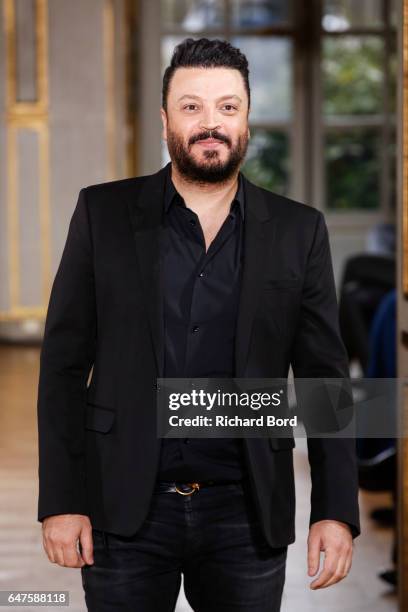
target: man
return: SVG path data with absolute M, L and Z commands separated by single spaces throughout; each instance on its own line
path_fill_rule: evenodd
M 81 190 L 50 299 L 41 356 L 38 408 L 39 420 L 40 487 L 38 519 L 43 522 L 44 546 L 50 561 L 66 567 L 80 567 L 88 610 L 100 612 L 123 610 L 174 610 L 182 573 L 186 595 L 194 611 L 276 611 L 280 609 L 288 545 L 294 541 L 295 494 L 293 468 L 293 438 L 203 439 L 159 439 L 156 427 L 157 377 L 286 378 L 291 363 L 296 377 L 348 377 L 348 365 L 338 326 L 338 314 L 327 230 L 323 215 L 316 209 L 256 187 L 239 170 L 248 147 L 250 99 L 247 58 L 224 40 L 187 39 L 177 46 L 163 80 L 163 136 L 167 141 L 171 162 L 156 174 L 91 186 Z M 320 551 L 325 551 L 324 567 L 310 588 L 323 588 L 339 582 L 350 571 L 354 538 L 360 533 L 356 460 L 353 439 L 307 439 L 312 485 L 308 561 L 309 577 L 318 572 Z

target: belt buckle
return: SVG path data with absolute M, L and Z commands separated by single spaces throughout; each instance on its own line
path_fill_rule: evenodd
M 194 483 L 185 483 L 187 484 L 191 487 L 191 491 L 186 492 L 184 491 L 179 490 L 176 483 L 175 486 L 176 492 L 180 494 L 185 496 L 189 496 L 193 494 L 197 489 L 197 492 L 200 488 L 200 484 L 196 482 L 192 482 Z

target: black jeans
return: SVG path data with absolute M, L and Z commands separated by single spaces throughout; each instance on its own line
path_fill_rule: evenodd
M 285 579 L 287 547 L 271 548 L 265 540 L 253 507 L 247 485 L 230 484 L 203 488 L 186 497 L 176 493 L 154 493 L 148 516 L 136 534 L 129 538 L 93 529 L 94 551 L 94 564 L 82 566 L 81 572 L 87 610 L 91 612 L 169 612 L 174 611 L 183 573 L 186 598 L 195 612 L 279 612 Z

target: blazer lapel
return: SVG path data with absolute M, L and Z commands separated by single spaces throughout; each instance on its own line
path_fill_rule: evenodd
M 237 321 L 235 345 L 235 377 L 244 377 L 247 360 L 253 321 L 262 288 L 265 263 L 268 259 L 268 254 L 273 245 L 276 229 L 276 223 L 262 190 L 244 177 L 246 211 L 244 225 L 243 270 Z
M 157 370 L 157 377 L 161 379 L 164 375 L 164 321 L 163 298 L 163 286 L 161 274 L 160 249 L 160 242 L 162 238 L 164 228 L 163 223 L 163 207 L 165 180 L 168 164 L 158 172 L 148 176 L 135 200 L 129 199 L 128 206 L 135 243 L 138 263 L 138 270 L 143 290 L 142 293 L 148 315 L 153 347 L 155 355 Z

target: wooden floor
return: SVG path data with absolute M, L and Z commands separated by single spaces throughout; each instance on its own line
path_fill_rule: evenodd
M 0 590 L 68 590 L 70 594 L 70 612 L 86 612 L 79 570 L 61 567 L 49 562 L 42 546 L 41 524 L 36 521 L 37 507 L 37 440 L 36 403 L 39 349 L 0 346 L 0 500 Z M 316 592 L 311 591 L 308 586 L 312 579 L 306 575 L 306 544 L 309 513 L 310 481 L 305 439 L 297 439 L 294 453 L 296 478 L 296 542 L 289 547 L 282 611 L 316 612 L 389 612 L 398 610 L 396 595 L 377 578 L 377 573 L 390 565 L 391 530 L 378 528 L 369 518 L 370 509 L 391 503 L 388 494 L 360 494 L 362 535 L 356 539 L 353 565 L 350 575 L 339 584 Z M 176 612 L 186 612 L 190 610 L 181 590 Z M 15 610 L 30 611 L 29 607 L 14 607 Z

